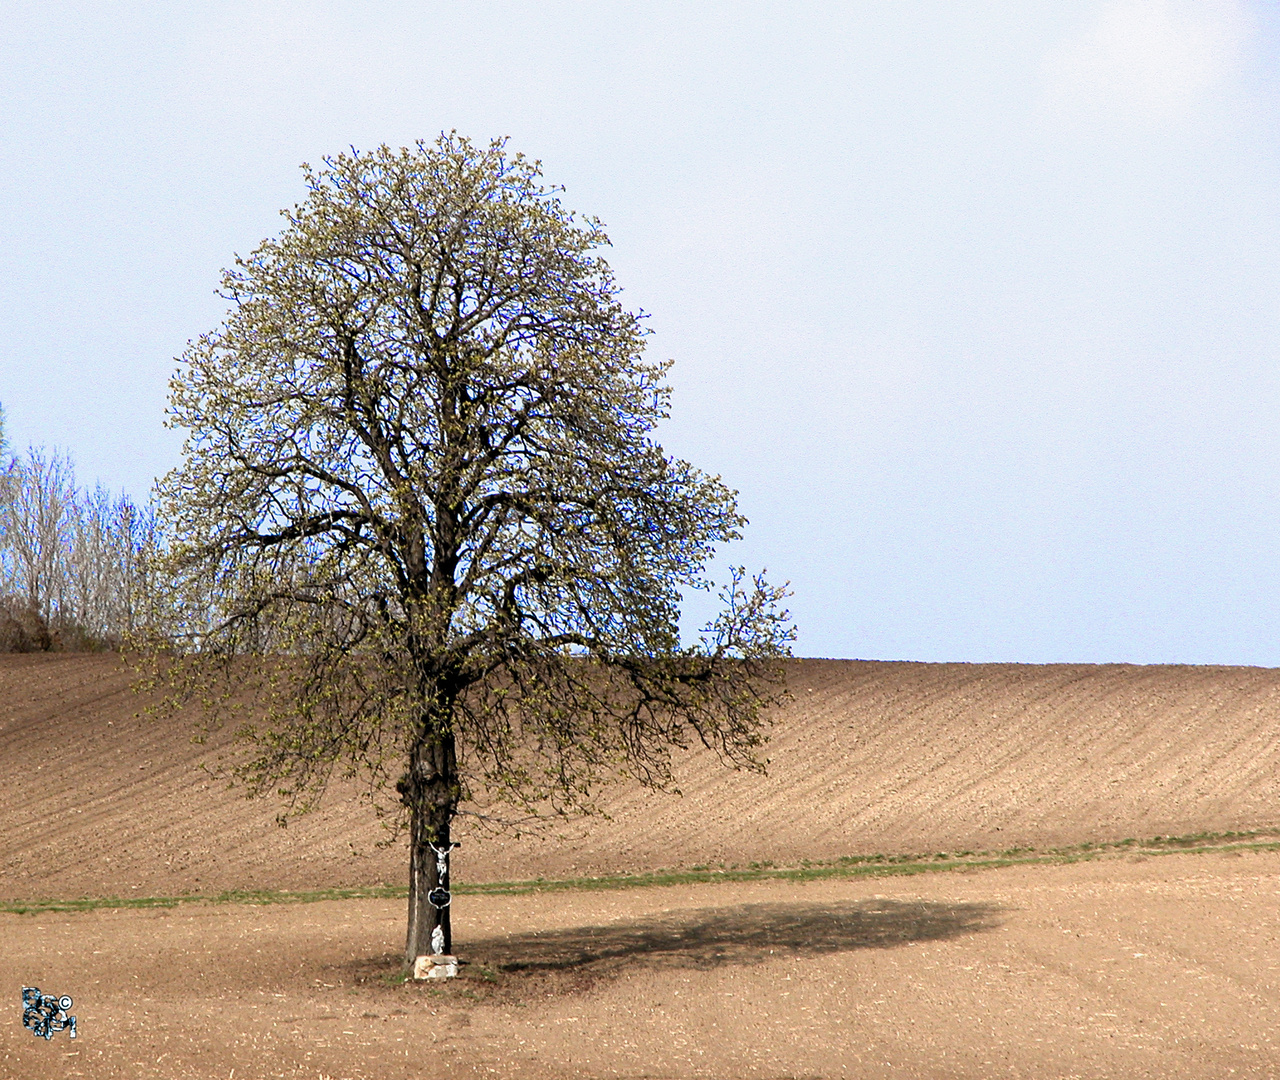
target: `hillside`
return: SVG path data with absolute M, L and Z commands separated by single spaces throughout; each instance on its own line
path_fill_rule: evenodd
M 604 800 L 612 818 L 568 825 L 557 836 L 519 840 L 465 837 L 454 868 L 459 881 L 760 861 L 790 864 L 860 853 L 974 850 L 1280 826 L 1280 670 L 1234 667 L 947 664 L 798 660 L 789 669 L 793 701 L 777 713 L 768 777 L 726 772 L 707 753 L 689 753 L 678 764 L 683 797 L 656 796 L 622 786 Z M 199 767 L 215 749 L 190 743 L 190 716 L 162 723 L 136 716 L 143 702 L 129 690 L 129 672 L 111 655 L 0 656 L 0 896 L 9 897 L 207 892 L 229 888 L 300 888 L 402 881 L 404 847 L 378 850 L 379 826 L 351 788 L 339 788 L 316 815 L 281 830 L 271 801 L 247 802 L 208 778 Z

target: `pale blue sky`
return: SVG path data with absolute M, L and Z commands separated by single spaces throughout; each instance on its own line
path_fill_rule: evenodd
M 1280 663 L 1280 11 L 1261 0 L 1036 0 L 807 4 L 391 3 L 6 3 L 0 30 L 0 393 L 13 443 L 59 445 L 74 454 L 81 476 L 144 498 L 153 478 L 175 463 L 180 439 L 162 427 L 167 378 L 186 341 L 219 322 L 218 271 L 279 227 L 277 211 L 304 196 L 298 165 L 353 146 L 402 145 L 453 127 L 479 141 L 504 134 L 566 189 L 566 204 L 604 219 L 615 244 L 609 256 L 630 303 L 651 313 L 653 351 L 676 360 L 674 414 L 663 444 L 735 486 L 752 524 L 732 558 L 792 580 L 801 655 L 946 660 Z

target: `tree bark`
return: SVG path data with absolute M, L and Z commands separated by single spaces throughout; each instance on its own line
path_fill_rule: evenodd
M 433 904 L 430 898 L 436 890 L 448 891 L 448 852 L 451 847 L 450 825 L 456 809 L 458 786 L 454 739 L 450 733 L 425 739 L 414 749 L 405 794 L 410 813 L 410 865 L 408 927 L 404 965 L 410 969 L 418 956 L 452 952 L 450 908 L 449 903 Z M 443 940 L 439 947 L 433 947 L 433 936 L 438 927 Z

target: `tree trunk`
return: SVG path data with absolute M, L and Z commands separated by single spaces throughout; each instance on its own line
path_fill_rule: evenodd
M 405 957 L 405 968 L 411 968 L 418 956 L 452 953 L 448 868 L 448 853 L 451 848 L 450 824 L 455 812 L 458 788 L 455 749 L 452 734 L 425 739 L 414 749 L 404 797 L 410 812 L 410 866 L 408 928 Z

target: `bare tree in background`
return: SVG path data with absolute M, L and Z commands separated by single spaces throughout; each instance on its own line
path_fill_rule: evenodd
M 47 455 L 42 451 L 33 449 L 11 469 L 6 501 L 3 508 L 5 540 L 11 554 L 14 590 L 30 610 L 47 623 L 60 608 L 69 589 L 67 577 L 71 517 L 76 493 L 73 468 L 67 458 L 57 452 Z
M 0 457 L 0 651 L 23 651 L 56 648 L 78 649 L 116 647 L 144 623 L 155 623 L 161 604 L 150 584 L 143 557 L 155 542 L 154 516 L 148 511 L 140 511 L 125 495 L 113 496 L 99 485 L 91 492 L 77 488 L 72 462 L 65 455 L 33 448 L 20 458 Z
M 91 640 L 117 641 L 132 635 L 139 626 L 140 558 L 149 546 L 153 525 L 147 512 L 140 512 L 126 496 L 113 496 L 100 486 L 76 500 L 71 513 L 66 575 L 69 587 L 58 617 L 69 627 L 76 627 Z
M 780 664 L 792 635 L 781 589 L 738 571 L 722 593 L 722 611 L 693 645 L 681 645 L 678 624 L 682 592 L 710 588 L 703 571 L 716 546 L 737 538 L 745 522 L 725 484 L 664 453 L 651 434 L 667 409 L 666 364 L 644 360 L 642 321 L 619 304 L 619 290 L 598 250 L 608 242 L 598 221 L 575 218 L 540 181 L 540 167 L 496 142 L 483 149 L 455 135 L 413 148 L 338 156 L 307 176 L 308 199 L 286 215 L 287 228 L 223 276 L 228 321 L 190 346 L 171 385 L 171 423 L 189 432 L 182 463 L 160 486 L 175 610 L 189 614 L 184 636 L 159 643 L 158 659 L 183 691 L 242 688 L 249 672 L 264 672 L 264 708 L 239 730 L 254 754 L 236 770 L 252 793 L 282 792 L 300 812 L 315 802 L 337 764 L 368 774 L 372 795 L 394 784 L 393 810 L 409 827 L 409 905 L 405 960 L 451 948 L 449 909 L 437 892 L 455 815 L 502 800 L 526 813 L 588 811 L 596 784 L 619 775 L 670 788 L 670 750 L 696 739 L 733 766 L 760 769 L 767 708 L 783 694 Z

